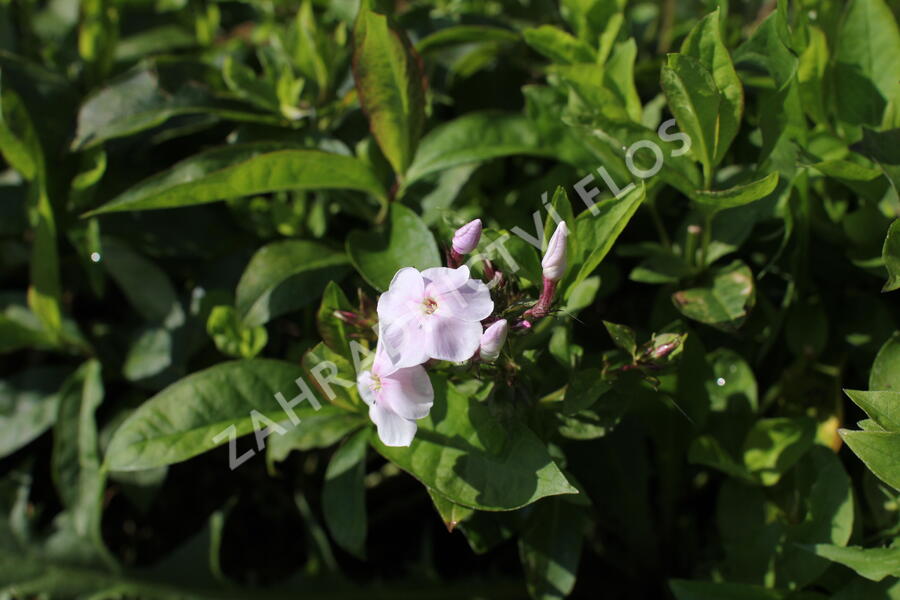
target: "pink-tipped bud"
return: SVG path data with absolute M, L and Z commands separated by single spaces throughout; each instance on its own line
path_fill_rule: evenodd
M 507 337 L 508 329 L 508 322 L 502 319 L 495 322 L 486 329 L 481 338 L 479 355 L 481 359 L 488 362 L 493 362 L 498 358 L 503 345 Z
M 456 230 L 453 237 L 452 244 L 452 250 L 460 255 L 466 255 L 477 247 L 482 233 L 482 223 L 480 219 L 475 219 Z
M 566 244 L 568 233 L 568 229 L 564 221 L 559 223 L 549 242 L 541 264 L 543 268 L 543 277 L 551 281 L 558 281 L 563 275 L 566 269 L 567 263 L 567 257 Z

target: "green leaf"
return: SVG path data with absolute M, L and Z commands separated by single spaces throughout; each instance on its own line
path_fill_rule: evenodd
M 751 487 L 733 480 L 727 480 L 721 488 L 716 508 L 718 528 L 726 555 L 720 570 L 724 578 L 786 589 L 801 589 L 818 578 L 829 568 L 829 563 L 809 553 L 801 546 L 821 543 L 844 545 L 849 540 L 853 527 L 854 506 L 851 480 L 844 470 L 841 461 L 832 450 L 820 445 L 814 445 L 779 484 L 773 488 Z
M 245 269 L 237 287 L 235 304 L 238 315 L 247 327 L 257 327 L 276 317 L 314 303 L 330 281 L 341 278 L 346 271 L 348 260 L 344 253 L 335 251 L 319 243 L 303 240 L 282 240 L 265 245 L 256 252 Z
M 95 413 L 103 399 L 104 393 L 100 363 L 92 359 L 86 363 L 63 384 L 59 394 L 58 414 L 54 431 L 54 443 L 51 467 L 54 483 L 64 505 L 69 511 L 74 534 L 79 538 L 90 543 L 94 552 L 101 556 L 109 557 L 100 531 L 106 475 L 101 470 L 101 462 Z
M 261 352 L 268 340 L 267 332 L 264 326 L 247 327 L 241 320 L 232 306 L 216 306 L 210 313 L 206 326 L 207 332 L 213 340 L 216 346 L 222 353 L 235 358 L 253 358 Z
M 797 77 L 801 102 L 808 115 L 818 124 L 827 124 L 828 119 L 827 112 L 826 80 L 829 58 L 829 53 L 826 35 L 820 28 L 813 26 L 808 26 L 809 41 L 806 48 L 799 57 Z
M 38 173 L 39 167 L 43 160 L 33 127 L 24 104 L 20 97 L 11 90 L 3 86 L 2 72 L 0 72 L 0 154 L 12 168 L 18 171 L 25 180 L 32 180 Z
M 566 389 L 566 396 L 564 400 L 564 411 L 555 413 L 555 417 L 559 434 L 566 438 L 576 440 L 589 440 L 598 438 L 608 435 L 618 425 L 628 408 L 631 400 L 630 396 L 615 389 L 609 389 L 609 385 L 601 381 L 587 391 L 580 397 L 574 397 L 570 392 L 581 391 L 576 388 L 574 380 Z M 583 403 L 587 403 L 592 395 L 596 395 L 598 401 L 591 403 L 590 408 L 572 412 L 572 407 Z
M 646 189 L 642 182 L 641 184 L 619 198 L 615 197 L 604 200 L 594 205 L 595 211 L 587 210 L 578 215 L 575 221 L 575 235 L 578 249 L 583 253 L 587 252 L 577 265 L 577 275 L 571 285 L 576 285 L 585 280 L 601 263 L 615 242 L 646 197 Z
M 637 46 L 634 39 L 630 37 L 627 41 L 616 44 L 615 49 L 605 65 L 603 73 L 604 84 L 606 88 L 612 90 L 625 110 L 629 118 L 636 123 L 640 123 L 643 115 L 640 97 L 635 86 L 634 68 L 637 55 Z
M 104 205 L 90 212 L 85 216 L 123 211 L 149 210 L 182 207 L 277 191 L 315 189 L 348 189 L 369 193 L 381 200 L 386 199 L 386 194 L 376 175 L 363 162 L 351 157 L 314 150 L 282 149 L 283 145 L 257 143 L 224 147 L 197 154 L 134 186 Z
M 218 99 L 195 82 L 186 83 L 174 88 L 161 83 L 158 66 L 152 67 L 143 67 L 130 71 L 108 84 L 90 97 L 81 107 L 78 114 L 77 132 L 71 146 L 75 150 L 97 146 L 109 140 L 128 136 L 163 124 L 173 118 L 185 115 L 211 115 L 231 120 L 273 124 L 278 124 L 280 120 L 249 111 L 246 105 L 232 100 Z M 175 66 L 162 65 L 170 69 Z
M 26 103 L 16 94 L 0 85 L 0 154 L 27 179 L 32 180 L 28 190 L 31 225 L 34 229 L 30 263 L 30 286 L 27 293 L 28 305 L 41 322 L 48 340 L 57 343 L 62 333 L 61 288 L 56 219 L 49 189 L 44 153 L 35 123 L 26 109 Z
M 669 587 L 677 600 L 786 600 L 787 596 L 784 592 L 763 587 L 737 583 L 719 583 L 673 579 L 669 583 Z
M 714 164 L 720 163 L 737 134 L 743 113 L 744 103 L 743 87 L 738 77 L 727 49 L 722 40 L 720 17 L 720 12 L 718 8 L 695 25 L 682 44 L 681 53 L 696 59 L 709 70 L 719 92 L 720 100 L 718 125 L 714 156 Z
M 900 490 L 900 463 L 896 460 L 900 453 L 900 432 L 886 432 L 852 431 L 841 429 L 839 433 L 844 441 L 875 475 L 883 481 L 897 490 Z
M 184 312 L 178 299 L 177 293 L 167 274 L 154 263 L 136 252 L 128 245 L 122 241 L 107 237 L 102 240 L 102 255 L 101 262 L 118 285 L 135 310 L 148 322 L 164 324 L 174 328 L 184 322 Z
M 338 311 L 353 311 L 354 307 L 350 303 L 343 291 L 337 283 L 330 280 L 322 294 L 322 300 L 317 313 L 316 323 L 319 334 L 326 345 L 332 350 L 347 358 L 351 358 L 351 354 L 348 333 L 348 328 L 346 322 L 334 314 Z
M 82 467 L 98 469 L 100 462 L 97 447 L 97 434 L 94 414 L 103 399 L 103 384 L 100 375 L 100 365 L 95 361 L 90 361 L 68 378 L 61 388 L 58 411 L 58 417 L 54 431 L 54 448 L 52 460 L 52 472 L 55 485 L 65 506 L 72 506 L 78 501 Z
M 895 332 L 884 344 L 879 351 L 872 366 L 869 379 L 869 390 L 884 390 L 900 392 L 900 332 Z
M 627 326 L 613 323 L 604 320 L 603 323 L 614 343 L 620 348 L 628 353 L 631 357 L 635 356 L 637 348 L 636 338 L 634 330 Z
M 690 56 L 682 54 L 669 54 L 667 64 L 662 67 L 661 82 L 670 110 L 675 117 L 682 132 L 688 135 L 691 141 L 691 152 L 702 165 L 707 182 L 711 181 L 712 169 L 715 163 L 718 124 L 721 98 L 712 74 L 701 62 Z
M 519 539 L 519 553 L 525 573 L 526 585 L 531 598 L 537 600 L 563 599 L 571 593 L 575 585 L 584 534 L 584 519 L 580 510 L 561 498 L 549 498 L 539 503 L 535 510 L 530 516 Z
M 692 442 L 688 452 L 688 461 L 693 464 L 705 465 L 716 469 L 736 479 L 751 482 L 755 481 L 753 477 L 744 465 L 739 462 L 711 435 L 701 435 Z
M 129 348 L 122 366 L 122 373 L 128 381 L 137 381 L 150 378 L 161 374 L 174 365 L 175 361 L 174 355 L 176 350 L 172 330 L 166 327 L 150 326 L 139 331 L 134 338 Z M 168 379 L 165 383 L 172 381 Z
M 0 353 L 6 353 L 29 347 L 40 349 L 52 347 L 53 343 L 44 332 L 40 322 L 34 313 L 29 310 L 25 303 L 23 294 L 21 298 L 15 297 L 6 298 L 0 295 Z
M 780 417 L 757 420 L 745 438 L 743 449 L 743 458 L 746 468 L 766 486 L 775 485 L 781 478 L 814 444 L 816 432 L 816 423 L 813 419 Z
M 894 291 L 900 288 L 900 219 L 893 221 L 890 227 L 884 244 L 882 253 L 884 262 L 888 273 L 888 278 L 882 290 L 884 292 Z
M 768 73 L 772 78 L 776 91 L 781 91 L 792 81 L 797 70 L 799 61 L 795 54 L 790 49 L 791 45 L 788 36 L 787 24 L 781 10 L 772 12 L 754 32 L 749 39 L 736 50 L 733 57 L 739 68 L 749 66 L 754 69 Z
M 330 402 L 347 411 L 358 414 L 366 412 L 366 407 L 359 396 L 356 384 L 356 368 L 354 363 L 333 351 L 323 343 L 319 343 L 303 355 L 301 363 L 314 384 Z M 333 376 L 333 382 L 327 382 Z
M 887 103 L 897 97 L 897 83 L 900 78 L 900 34 L 893 11 L 884 0 L 852 0 L 848 5 L 838 36 L 835 57 L 835 88 L 837 95 L 838 113 L 843 120 L 853 124 L 863 124 L 880 125 Z
M 56 368 L 32 368 L 4 380 L 0 380 L 0 431 L 5 432 L 0 438 L 0 458 L 7 456 L 34 440 L 52 426 L 56 419 L 59 400 L 58 390 L 66 373 Z
M 779 175 L 776 171 L 763 178 L 748 184 L 736 186 L 726 190 L 714 191 L 697 190 L 692 196 L 692 200 L 699 205 L 700 209 L 706 212 L 714 213 L 720 210 L 742 206 L 764 198 L 774 192 L 778 184 Z
M 186 48 L 194 47 L 197 42 L 195 36 L 185 28 L 177 25 L 164 25 L 157 27 L 150 27 L 132 35 L 120 39 L 115 48 L 115 57 L 118 62 L 126 63 L 139 60 L 147 56 L 160 53 L 169 53 Z
M 542 156 L 553 156 L 553 149 L 541 146 L 538 133 L 530 119 L 522 115 L 489 111 L 470 113 L 439 126 L 429 132 L 422 140 L 415 158 L 406 175 L 407 185 L 429 174 L 467 163 L 483 162 L 490 159 L 519 154 Z
M 434 32 L 420 39 L 416 44 L 417 51 L 422 54 L 462 44 L 491 42 L 506 43 L 514 43 L 520 39 L 519 34 L 511 30 L 489 25 L 453 25 Z
M 107 449 L 105 461 L 108 468 L 114 470 L 132 470 L 147 469 L 180 462 L 229 442 L 232 437 L 239 437 L 257 429 L 271 428 L 270 435 L 278 432 L 271 424 L 289 420 L 291 415 L 276 401 L 275 394 L 281 392 L 289 403 L 296 392 L 295 380 L 302 379 L 303 371 L 299 366 L 278 360 L 255 359 L 227 362 L 194 373 L 169 386 L 142 404 L 116 431 Z M 314 406 L 307 400 L 293 408 L 299 418 L 314 413 Z M 266 436 L 259 432 L 257 436 L 257 449 L 262 450 Z M 237 457 L 238 461 L 244 456 L 255 452 L 249 450 Z
M 598 1 L 594 0 L 561 0 L 560 5 L 560 11 L 563 17 L 577 33 L 580 39 L 584 40 L 591 44 L 595 44 L 598 38 L 604 32 L 609 22 L 619 20 L 626 7 L 627 0 Z
M 326 448 L 332 446 L 358 428 L 368 423 L 367 416 L 356 413 L 349 413 L 340 407 L 329 405 L 323 405 L 319 411 L 303 418 L 298 424 L 291 428 L 283 435 L 273 436 L 267 440 L 267 461 L 270 465 L 285 460 L 293 450 L 303 451 L 319 448 Z
M 485 228 L 482 233 L 481 241 L 474 255 L 479 255 L 493 262 L 497 267 L 506 272 L 516 274 L 519 278 L 519 284 L 524 287 L 525 280 L 532 286 L 540 286 L 542 279 L 541 259 L 534 246 L 517 235 L 504 230 Z M 476 264 L 472 268 L 478 268 L 481 266 Z
M 864 548 L 856 546 L 844 547 L 826 544 L 817 544 L 808 548 L 817 555 L 852 569 L 862 576 L 873 581 L 879 581 L 889 576 L 900 577 L 900 546 L 893 546 L 889 548 Z
M 373 438 L 373 445 L 381 454 L 430 488 L 458 504 L 481 510 L 514 510 L 545 496 L 576 493 L 552 459 L 541 440 L 520 422 L 500 423 L 478 396 L 484 396 L 484 390 L 472 389 L 478 382 L 472 382 L 461 389 L 437 377 L 432 377 L 435 394 L 435 404 L 429 417 L 418 421 L 418 433 L 409 448 L 387 447 Z
M 359 558 L 365 558 L 365 542 L 367 526 L 367 519 L 365 507 L 365 487 L 364 483 L 366 451 L 370 430 L 366 429 L 357 433 L 348 439 L 333 455 L 327 467 L 322 495 L 323 512 L 327 526 L 338 545 Z
M 753 275 L 749 267 L 739 261 L 735 261 L 729 265 L 712 270 L 699 282 L 701 286 L 674 292 L 672 299 L 677 309 L 687 317 L 726 331 L 736 330 L 744 321 L 754 302 L 755 292 Z
M 525 29 L 523 35 L 525 42 L 535 50 L 556 63 L 562 64 L 593 63 L 596 59 L 596 53 L 591 46 L 555 26 L 549 25 L 541 25 L 540 27 Z
M 385 156 L 398 176 L 402 177 L 413 160 L 418 142 L 423 130 L 425 114 L 425 83 L 420 59 L 403 32 L 390 26 L 386 16 L 364 8 L 358 16 L 354 33 L 353 73 L 361 105 L 369 120 L 371 130 Z
M 347 238 L 347 253 L 357 270 L 375 290 L 383 291 L 387 289 L 395 273 L 402 267 L 414 267 L 421 270 L 442 265 L 435 238 L 416 213 L 400 204 L 392 203 L 387 221 L 379 231 L 352 231 Z
M 429 488 L 428 491 L 434 505 L 446 527 L 451 532 L 461 523 L 470 517 L 476 512 L 472 509 L 452 502 L 440 494 Z
M 846 394 L 877 424 L 886 431 L 900 433 L 900 391 L 867 391 L 845 390 Z

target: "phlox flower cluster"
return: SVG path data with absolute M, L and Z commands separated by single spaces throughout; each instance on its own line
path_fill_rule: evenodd
M 495 307 L 488 285 L 472 277 L 467 265 L 459 265 L 463 256 L 477 247 L 482 231 L 481 220 L 476 220 L 461 227 L 454 236 L 447 263 L 456 267 L 437 267 L 420 271 L 412 267 L 401 268 L 394 276 L 387 290 L 377 299 L 378 340 L 372 366 L 358 375 L 357 384 L 360 395 L 369 407 L 369 416 L 376 426 L 381 441 L 387 446 L 410 446 L 417 430 L 417 420 L 427 417 L 434 401 L 434 391 L 425 367 L 433 361 L 460 363 L 472 360 L 492 362 L 498 359 L 509 328 L 506 319 L 490 319 Z M 557 281 L 565 268 L 565 226 L 563 222 L 551 240 L 544 263 L 545 279 L 549 273 Z M 549 307 L 550 297 L 544 302 Z

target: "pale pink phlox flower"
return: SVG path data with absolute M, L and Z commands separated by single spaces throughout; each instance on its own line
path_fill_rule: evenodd
M 393 366 L 379 342 L 371 369 L 361 372 L 357 379 L 357 388 L 363 400 L 369 407 L 369 417 L 376 425 L 379 437 L 386 446 L 410 446 L 417 430 L 416 420 L 426 418 L 433 404 L 434 394 L 433 388 L 425 369 L 420 365 L 403 368 Z
M 468 267 L 462 266 L 455 269 L 440 267 L 427 269 L 421 272 L 411 267 L 403 268 L 396 273 L 387 291 L 379 297 L 378 306 L 380 337 L 389 358 L 398 368 L 409 367 L 432 359 L 462 362 L 472 357 L 479 347 L 482 331 L 481 321 L 492 313 L 494 306 L 489 289 L 482 281 L 471 279 Z

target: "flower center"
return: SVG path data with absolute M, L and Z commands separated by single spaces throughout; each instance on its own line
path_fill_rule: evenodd
M 438 306 L 437 302 L 431 298 L 426 298 L 422 304 L 424 314 L 429 315 L 433 314 L 437 310 Z
M 373 393 L 380 391 L 382 388 L 382 382 L 380 377 L 372 373 L 371 378 L 371 383 L 369 387 Z

